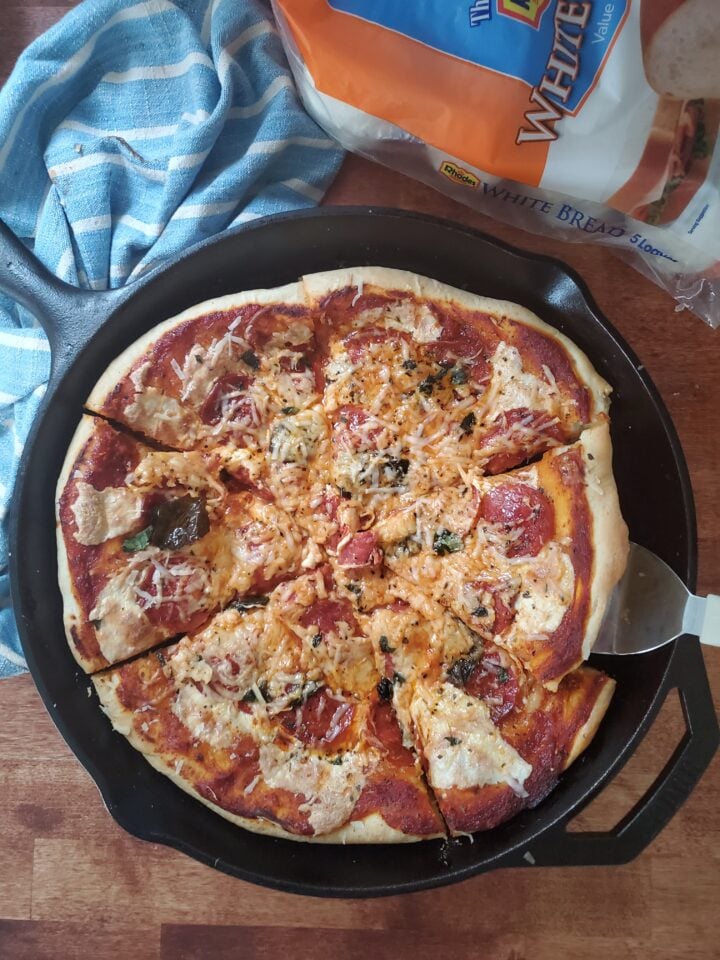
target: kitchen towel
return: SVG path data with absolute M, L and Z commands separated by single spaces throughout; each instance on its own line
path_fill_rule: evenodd
M 0 216 L 52 272 L 72 284 L 98 291 L 128 283 L 158 263 L 204 237 L 262 216 L 318 203 L 339 167 L 343 151 L 302 111 L 267 4 L 255 0 L 86 0 L 24 51 L 0 96 Z M 27 311 L 0 295 L 0 678 L 26 669 L 11 608 L 7 556 L 7 526 L 15 473 L 25 440 L 42 397 L 49 372 L 49 349 L 44 333 Z

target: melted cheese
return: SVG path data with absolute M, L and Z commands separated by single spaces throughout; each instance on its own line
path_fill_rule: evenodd
M 134 588 L 135 577 L 133 569 L 127 569 L 117 576 L 109 580 L 99 595 L 95 605 L 89 616 L 90 621 L 101 621 L 95 624 L 95 634 L 102 655 L 111 663 L 123 659 L 145 646 L 149 624 L 137 601 L 137 595 Z
M 75 519 L 76 529 L 74 536 L 77 542 L 83 545 L 96 545 L 132 530 L 141 518 L 143 502 L 141 497 L 136 492 L 122 488 L 108 487 L 100 491 L 83 481 L 79 481 L 76 486 L 77 496 L 71 507 Z
M 422 743 L 428 766 L 428 775 L 431 786 L 437 790 L 464 789 L 496 784 L 506 784 L 519 796 L 527 796 L 523 785 L 533 769 L 508 742 L 504 740 L 490 718 L 489 708 L 483 701 L 469 696 L 452 685 L 445 683 L 432 692 L 421 689 L 411 704 L 411 713 Z
M 574 570 L 570 559 L 556 542 L 552 541 L 545 545 L 538 555 L 529 562 L 522 572 L 522 592 L 517 599 L 515 606 L 516 615 L 510 637 L 549 636 L 559 625 L 566 611 L 572 603 L 574 590 Z
M 319 409 L 309 410 L 277 420 L 272 430 L 269 443 L 270 460 L 281 463 L 291 463 L 306 465 L 314 453 L 321 439 L 327 435 L 327 426 L 323 412 Z
M 273 396 L 276 409 L 293 406 L 301 409 L 310 405 L 319 399 L 316 390 L 315 375 L 312 369 L 306 370 L 284 370 L 280 367 L 274 367 L 269 378 L 268 386 Z M 288 353 L 289 358 L 296 358 L 298 354 Z
M 310 341 L 313 334 L 313 329 L 307 320 L 291 320 L 283 329 L 274 331 L 265 345 L 265 349 L 281 349 L 287 346 L 300 346 Z
M 305 797 L 300 810 L 309 814 L 308 819 L 316 835 L 327 833 L 343 825 L 349 818 L 366 782 L 363 759 L 357 754 L 352 752 L 343 753 L 341 764 L 330 763 L 330 759 L 298 747 L 293 750 L 283 750 L 273 744 L 267 744 L 260 747 L 259 766 L 266 785 L 272 789 L 284 789 Z
M 166 630 L 152 626 L 145 616 L 143 610 L 150 607 L 158 607 L 164 602 L 182 602 L 184 611 L 188 616 L 207 605 L 211 594 L 211 576 L 203 561 L 189 556 L 182 563 L 168 564 L 169 553 L 153 548 L 136 553 L 129 565 L 106 583 L 89 615 L 89 621 L 100 621 L 95 626 L 97 640 L 102 654 L 111 662 L 126 658 L 133 653 L 148 647 L 148 637 L 155 639 L 168 635 Z M 154 593 L 145 590 L 140 587 L 149 571 Z
M 139 427 L 141 431 L 155 437 L 163 435 L 169 430 L 175 435 L 182 435 L 185 439 L 186 443 L 190 443 L 194 435 L 186 413 L 178 401 L 154 387 L 148 387 L 137 393 L 132 403 L 124 409 L 124 418 L 130 424 Z
M 223 340 L 221 348 L 217 350 L 215 342 L 207 349 L 201 344 L 194 344 L 186 355 L 182 368 L 174 365 L 175 371 L 182 385 L 181 399 L 200 406 L 211 390 L 216 380 L 223 375 L 237 368 L 233 347 L 237 346 L 241 352 L 249 348 L 245 341 L 229 332 Z
M 214 697 L 209 690 L 200 691 L 192 682 L 181 685 L 171 707 L 173 713 L 188 730 L 193 739 L 220 748 L 228 748 L 243 734 L 257 735 L 253 715 L 241 711 L 235 701 Z
M 437 318 L 428 305 L 424 303 L 416 304 L 411 301 L 397 300 L 383 306 L 362 311 L 358 314 L 357 321 L 358 326 L 372 326 L 381 325 L 387 329 L 396 330 L 410 334 L 419 343 L 428 343 L 436 340 L 441 336 L 442 328 Z
M 245 472 L 252 483 L 258 483 L 262 480 L 265 466 L 265 456 L 264 452 L 245 447 L 237 448 L 229 444 L 213 447 L 213 453 L 225 469 L 232 474 Z
M 491 360 L 492 375 L 490 385 L 483 398 L 482 407 L 484 411 L 496 414 L 505 411 L 521 408 L 552 413 L 557 409 L 559 402 L 559 392 L 554 380 L 552 384 L 524 370 L 521 353 L 514 347 L 501 340 Z
M 261 569 L 264 579 L 269 579 L 296 566 L 302 558 L 303 535 L 287 515 L 270 504 L 257 503 L 251 513 L 252 519 L 229 533 L 224 542 L 230 553 L 230 561 L 233 565 L 229 582 L 231 589 L 244 593 L 250 586 L 255 573 Z M 247 515 L 242 519 L 246 521 Z
M 188 451 L 183 453 L 150 451 L 140 462 L 127 479 L 129 487 L 143 491 L 154 490 L 160 487 L 170 488 L 181 487 L 195 495 L 203 493 L 209 506 L 217 506 L 224 500 L 226 493 L 224 486 L 210 474 L 206 460 L 200 453 Z
M 313 540 L 308 541 L 303 550 L 303 559 L 300 566 L 305 570 L 313 569 L 323 561 L 324 557 L 322 550 Z
M 229 688 L 237 687 L 240 694 L 244 694 L 257 681 L 257 649 L 263 625 L 261 616 L 251 614 L 243 616 L 235 609 L 229 609 L 215 616 L 210 625 L 191 641 L 179 645 L 174 655 L 168 662 L 168 667 L 179 684 L 190 679 L 206 685 L 214 679 Z
M 348 450 L 341 448 L 336 451 L 333 466 L 336 485 L 345 489 L 383 498 L 409 492 L 409 475 L 412 468 L 412 462 L 406 464 L 406 470 L 399 469 L 397 464 L 403 457 L 402 448 L 398 445 L 393 445 L 380 450 Z

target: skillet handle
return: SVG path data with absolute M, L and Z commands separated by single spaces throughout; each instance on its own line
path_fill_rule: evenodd
M 51 380 L 57 380 L 77 353 L 79 349 L 102 324 L 109 315 L 131 292 L 128 287 L 106 292 L 94 292 L 78 289 L 58 279 L 29 251 L 0 219 L 0 290 L 25 307 L 37 318 L 49 339 L 52 359 Z
M 685 636 L 678 641 L 668 672 L 658 709 L 673 689 L 678 689 L 686 728 L 686 732 L 664 768 L 644 795 L 611 831 L 603 832 L 566 832 L 566 821 L 544 834 L 530 845 L 530 858 L 526 853 L 520 863 L 554 866 L 576 865 L 581 866 L 604 865 L 627 863 L 639 855 L 656 837 L 686 800 L 709 764 L 720 742 L 720 735 L 700 645 L 697 639 Z

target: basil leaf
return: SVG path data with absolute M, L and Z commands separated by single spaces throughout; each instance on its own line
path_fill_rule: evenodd
M 187 495 L 177 499 L 165 501 L 154 508 L 152 516 L 153 522 L 150 538 L 151 545 L 170 550 L 175 550 L 188 545 L 204 537 L 209 531 L 210 524 L 204 500 Z
M 150 540 L 153 530 L 152 524 L 141 531 L 123 541 L 122 547 L 125 552 L 136 552 L 147 548 L 150 544 Z
M 240 611 L 246 610 L 259 607 L 263 607 L 267 605 L 269 601 L 269 597 L 264 595 L 249 595 L 231 602 L 230 607 Z
M 377 683 L 377 693 L 381 700 L 385 701 L 389 701 L 392 699 L 393 691 L 393 687 L 391 682 L 388 677 L 384 677 Z
M 461 551 L 464 547 L 464 543 L 461 537 L 457 534 L 446 529 L 441 529 L 435 533 L 433 540 L 433 549 L 436 554 L 440 556 Z
M 281 409 L 281 413 L 284 415 L 293 415 L 299 412 L 298 408 L 294 406 L 286 406 Z
M 460 424 L 460 430 L 463 435 L 467 435 L 471 433 L 476 423 L 476 417 L 475 413 L 471 411 L 463 419 Z
M 384 469 L 389 478 L 400 482 L 408 473 L 410 462 L 408 458 L 389 458 L 385 460 Z
M 476 666 L 476 660 L 466 657 L 461 657 L 456 660 L 447 672 L 448 679 L 454 684 L 458 686 L 464 686 L 472 674 Z
M 260 366 L 260 362 L 256 354 L 251 350 L 247 350 L 240 356 L 244 363 L 253 369 L 257 370 Z
M 461 385 L 467 383 L 468 377 L 466 369 L 461 366 L 457 366 L 452 370 L 451 377 L 451 383 L 454 385 Z

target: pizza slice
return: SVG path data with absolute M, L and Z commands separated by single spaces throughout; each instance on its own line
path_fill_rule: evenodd
M 543 687 L 505 647 L 484 638 L 414 587 L 397 580 L 387 583 L 382 594 L 375 593 L 374 601 L 379 604 L 359 617 L 373 643 L 385 693 L 392 700 L 407 738 L 411 739 L 422 758 L 427 780 L 452 835 L 493 828 L 524 809 L 536 805 L 553 789 L 559 776 L 589 744 L 610 702 L 615 682 L 597 670 L 581 667 L 566 675 L 554 692 Z
M 230 493 L 219 479 L 222 460 L 196 452 L 169 452 L 152 449 L 97 418 L 84 417 L 70 447 L 57 489 L 58 564 L 68 642 L 77 661 L 90 672 L 127 658 L 177 634 L 198 629 L 211 615 L 235 597 L 264 589 L 317 563 L 321 555 L 284 511 L 249 492 Z
M 405 746 L 391 704 L 383 698 L 369 643 L 360 629 L 349 604 L 339 597 L 327 568 L 282 585 L 269 596 L 220 612 L 203 631 L 161 652 L 152 653 L 94 678 L 96 690 L 115 727 L 158 769 L 225 818 L 256 832 L 295 839 L 325 842 L 400 842 L 442 835 L 445 830 L 429 796 L 415 754 Z
M 304 290 L 298 283 L 273 290 L 260 290 L 210 300 L 156 326 L 127 349 L 109 366 L 87 400 L 87 408 L 175 449 L 198 449 L 222 444 L 266 450 L 273 421 L 280 413 L 298 413 L 318 401 L 314 368 L 314 323 L 304 303 Z
M 601 422 L 585 431 L 575 444 L 551 449 L 538 462 L 499 477 L 466 476 L 461 486 L 440 489 L 395 511 L 372 528 L 377 550 L 382 549 L 387 567 L 446 606 L 483 637 L 507 649 L 542 683 L 554 689 L 564 675 L 589 656 L 612 589 L 624 570 L 627 552 L 627 529 L 621 517 L 611 467 L 611 449 L 607 423 Z
M 328 473 L 337 488 L 360 500 L 366 510 L 384 510 L 404 494 L 415 496 L 457 480 L 460 469 L 474 469 L 490 474 L 505 471 L 554 446 L 576 440 L 583 428 L 606 413 L 610 388 L 593 370 L 584 354 L 563 335 L 518 305 L 475 296 L 413 274 L 378 268 L 356 268 L 303 277 L 307 304 L 317 307 L 318 372 L 324 387 L 322 402 L 329 419 L 334 443 Z

